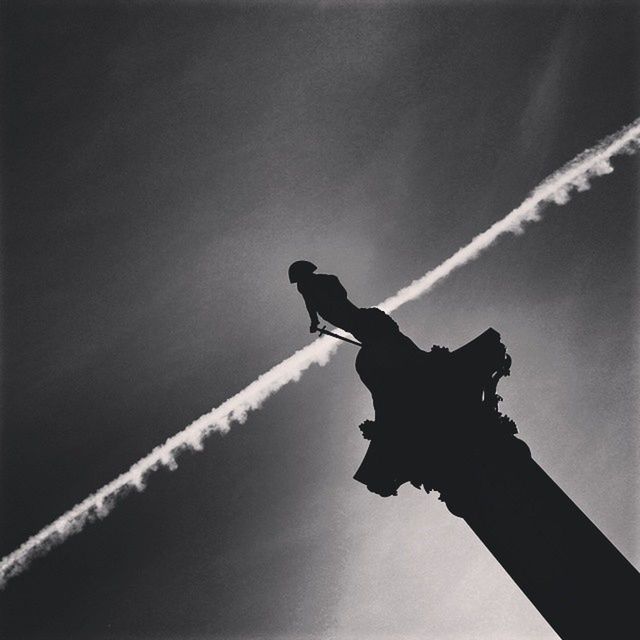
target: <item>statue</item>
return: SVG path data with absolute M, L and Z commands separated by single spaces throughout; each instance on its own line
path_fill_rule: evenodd
M 640 574 L 532 458 L 528 445 L 518 438 L 515 423 L 498 410 L 497 384 L 510 373 L 511 360 L 496 330 L 489 328 L 469 343 L 453 351 L 435 345 L 428 353 L 403 334 L 393 319 L 378 308 L 361 309 L 352 304 L 335 276 L 314 275 L 315 265 L 301 260 L 290 267 L 290 280 L 297 283 L 310 313 L 312 333 L 318 330 L 318 314 L 331 323 L 350 332 L 357 340 L 356 371 L 372 396 L 375 417 L 359 425 L 363 436 L 370 443 L 354 478 L 380 497 L 394 496 L 405 482 L 428 493 L 435 489 L 451 513 L 463 519 L 563 640 L 637 636 L 640 625 L 636 611 L 640 596 Z M 323 333 L 342 339 L 346 337 L 319 329 Z
M 359 309 L 348 299 L 346 291 L 336 276 L 325 274 L 315 274 L 317 267 L 311 262 L 300 260 L 291 264 L 288 273 L 290 282 L 296 284 L 298 290 L 303 296 L 310 319 L 310 333 L 318 332 L 319 322 L 318 315 L 335 326 L 343 329 L 348 332 L 352 332 L 356 315 Z

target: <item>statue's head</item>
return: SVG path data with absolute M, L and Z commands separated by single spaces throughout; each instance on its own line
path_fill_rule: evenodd
M 308 277 L 317 270 L 317 266 L 310 262 L 303 260 L 293 262 L 289 267 L 288 274 L 290 283 L 296 283 Z

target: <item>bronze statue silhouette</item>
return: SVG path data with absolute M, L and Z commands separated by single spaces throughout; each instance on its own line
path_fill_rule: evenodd
M 296 284 L 298 291 L 302 294 L 310 319 L 310 332 L 315 334 L 319 326 L 319 315 L 333 325 L 351 333 L 354 326 L 358 307 L 349 301 L 346 291 L 336 276 L 325 274 L 316 274 L 317 266 L 308 261 L 300 260 L 291 264 L 288 273 L 290 282 Z
M 359 425 L 369 447 L 353 478 L 383 498 L 395 495 L 405 482 L 428 493 L 435 489 L 452 514 L 463 518 L 562 639 L 571 640 L 632 637 L 639 634 L 640 574 L 532 458 L 528 445 L 518 438 L 515 423 L 500 412 L 497 386 L 501 378 L 510 374 L 511 360 L 498 332 L 490 328 L 456 351 L 435 346 L 427 353 L 403 334 L 393 319 L 379 309 L 359 309 L 349 301 L 336 276 L 313 276 L 316 266 L 309 263 L 295 263 L 293 278 L 307 303 L 313 328 L 317 329 L 317 315 L 350 332 L 361 342 L 355 365 L 357 373 L 373 397 L 374 418 Z

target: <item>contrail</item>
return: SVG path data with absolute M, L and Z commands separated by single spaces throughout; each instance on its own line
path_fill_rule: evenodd
M 521 234 L 526 223 L 539 221 L 543 207 L 549 203 L 564 205 L 569 201 L 574 191 L 584 191 L 590 188 L 590 179 L 613 172 L 610 160 L 617 155 L 624 154 L 631 155 L 640 148 L 640 117 L 634 122 L 602 140 L 595 146 L 584 151 L 546 179 L 516 208 L 503 218 L 484 231 L 442 263 L 380 304 L 379 308 L 389 313 L 395 310 L 404 304 L 421 296 L 456 269 L 477 258 L 483 251 L 491 246 L 504 234 Z
M 304 371 L 313 364 L 325 365 L 340 344 L 328 337 L 321 337 L 275 366 L 221 405 L 196 420 L 136 463 L 127 471 L 72 508 L 0 561 L 0 587 L 24 570 L 34 558 L 47 552 L 96 519 L 105 517 L 122 497 L 132 489 L 143 490 L 148 475 L 161 467 L 176 468 L 176 458 L 184 449 L 201 450 L 205 438 L 213 432 L 227 433 L 232 423 L 244 423 L 249 412 L 258 409 L 265 400 L 287 384 L 298 380 Z M 392 312 L 404 304 L 421 296 L 455 270 L 475 259 L 504 235 L 521 233 L 526 223 L 538 221 L 543 208 L 547 203 L 566 204 L 574 192 L 588 189 L 592 178 L 612 172 L 611 159 L 619 154 L 634 154 L 640 147 L 640 118 L 579 155 L 536 187 L 523 203 L 459 250 L 444 262 L 381 303 L 378 307 L 387 312 Z

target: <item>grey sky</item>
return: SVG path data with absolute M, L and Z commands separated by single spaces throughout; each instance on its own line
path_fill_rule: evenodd
M 520 202 L 540 180 L 589 145 L 637 117 L 637 11 L 631 4 L 593 3 L 359 6 L 209 4 L 19 3 L 5 5 L 3 281 L 2 555 L 171 435 L 309 340 L 303 302 L 285 278 L 289 262 L 302 256 L 339 275 L 355 302 L 372 305 L 435 265 Z M 111 516 L 42 559 L 0 594 L 5 635 L 18 638 L 392 638 L 551 638 L 547 625 L 467 528 L 432 497 L 406 488 L 397 499 L 381 500 L 350 479 L 366 447 L 356 425 L 371 414 L 370 400 L 353 371 L 354 352 L 345 347 L 327 369 L 314 369 L 224 438 L 212 438 L 202 454 L 187 457 L 176 472 L 154 476 L 146 493 L 129 497 Z M 637 563 L 636 464 L 637 380 L 637 158 L 616 160 L 615 171 L 520 238 L 507 240 L 422 300 L 394 314 L 404 331 L 421 344 L 460 345 L 491 325 L 501 332 L 515 363 L 503 388 L 504 406 L 542 466 L 630 559 Z

